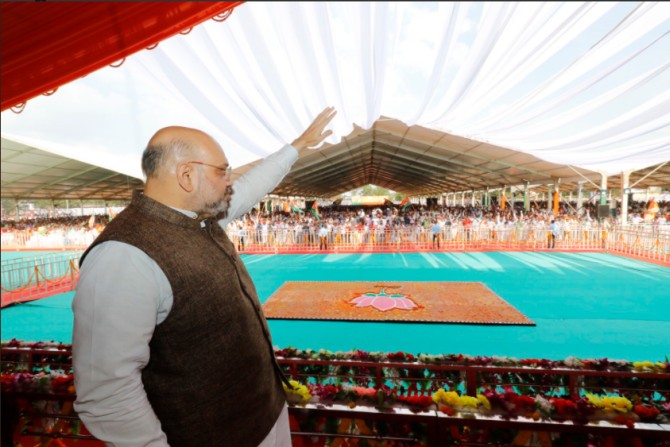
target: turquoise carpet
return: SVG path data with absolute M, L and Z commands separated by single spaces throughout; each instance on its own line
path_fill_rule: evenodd
M 402 351 L 413 353 L 458 353 L 476 355 L 560 359 L 568 357 L 661 361 L 670 356 L 670 269 L 653 264 L 601 253 L 452 253 L 289 255 L 244 255 L 243 259 L 255 282 L 261 301 L 265 301 L 286 281 L 480 281 L 536 323 L 536 327 L 400 323 L 301 321 L 270 320 L 270 325 L 275 346 L 333 350 Z M 2 310 L 1 339 L 46 340 L 71 342 L 72 313 L 70 308 L 73 292 Z M 318 300 L 318 289 L 313 297 Z

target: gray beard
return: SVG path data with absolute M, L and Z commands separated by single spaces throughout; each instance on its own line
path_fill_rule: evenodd
M 204 209 L 199 212 L 198 215 L 201 219 L 205 219 L 214 217 L 218 220 L 226 218 L 228 215 L 228 211 L 233 193 L 232 186 L 228 186 L 225 192 L 224 196 L 221 200 L 207 204 Z

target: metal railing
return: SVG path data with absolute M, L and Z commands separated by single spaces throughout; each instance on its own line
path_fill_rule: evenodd
M 458 390 L 459 394 L 473 396 L 485 389 L 515 390 L 524 395 L 541 394 L 547 396 L 578 396 L 588 392 L 600 395 L 616 394 L 635 397 L 638 401 L 667 403 L 670 398 L 670 375 L 666 372 L 651 372 L 581 367 L 498 366 L 460 363 L 428 364 L 415 361 L 329 360 L 279 357 L 278 362 L 288 376 L 301 382 L 324 385 L 345 383 L 379 390 L 384 388 L 396 394 L 430 395 L 438 389 Z M 323 402 L 290 408 L 294 443 L 303 436 L 334 439 L 345 438 L 384 441 L 400 440 L 387 432 L 383 434 L 373 427 L 378 422 L 402 427 L 411 424 L 424 424 L 424 440 L 420 443 L 413 433 L 402 431 L 396 433 L 412 445 L 446 445 L 444 440 L 465 439 L 462 429 L 513 430 L 519 437 L 527 431 L 549 433 L 563 432 L 593 436 L 625 436 L 651 440 L 662 439 L 668 432 L 668 424 L 652 423 L 636 423 L 634 430 L 604 421 L 595 424 L 532 420 L 525 417 L 514 418 L 494 416 L 450 417 L 437 410 L 415 411 L 400 407 L 381 409 L 372 404 L 352 407 L 342 403 L 327 404 Z M 22 436 L 68 439 L 94 439 L 80 423 L 71 405 L 76 395 L 72 383 L 71 346 L 64 345 L 56 347 L 2 347 L 2 396 L 17 413 L 18 422 L 24 429 L 19 431 Z M 333 432 L 315 427 L 314 418 L 334 418 L 341 430 Z M 365 432 L 347 430 L 355 425 L 368 428 Z M 46 384 L 45 377 L 51 377 L 52 383 Z M 37 403 L 51 402 L 48 407 Z
M 550 250 L 607 252 L 670 265 L 670 233 L 647 228 L 634 229 L 622 227 L 609 229 L 602 227 L 573 227 L 563 231 L 556 236 L 554 246 L 550 248 L 550 234 L 548 228 L 507 227 L 499 229 L 489 227 L 476 229 L 457 226 L 446 226 L 437 235 L 422 227 L 375 230 L 356 230 L 344 232 L 330 232 L 322 238 L 316 231 L 278 230 L 247 230 L 241 233 L 237 232 L 229 236 L 239 252 L 248 254 L 309 253 L 405 252 L 502 251 L 545 251 Z M 23 261 L 8 260 L 2 262 L 2 307 L 17 302 L 26 301 L 74 289 L 78 278 L 78 265 L 80 252 L 50 255 Z
M 27 258 L 7 260 L 2 262 L 1 273 L 1 306 L 4 307 L 15 303 L 29 301 L 56 294 L 74 290 L 79 277 L 78 262 L 82 252 L 70 252 L 68 253 L 57 253 Z

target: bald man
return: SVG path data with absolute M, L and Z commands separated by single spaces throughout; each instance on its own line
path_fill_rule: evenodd
M 303 149 L 318 147 L 332 132 L 325 129 L 336 113 L 330 106 L 322 111 L 302 135 L 232 183 L 230 166 L 224 151 L 212 137 L 199 130 L 176 126 L 160 129 L 150 140 L 141 159 L 146 181 L 144 191 L 136 191 L 130 205 L 116 217 L 85 252 L 80 261 L 80 276 L 74 300 L 73 360 L 77 397 L 74 407 L 91 433 L 111 446 L 235 446 L 291 446 L 288 414 L 282 381 L 287 382 L 275 360 L 270 333 L 251 278 L 224 230 L 229 221 L 249 210 L 282 180 Z

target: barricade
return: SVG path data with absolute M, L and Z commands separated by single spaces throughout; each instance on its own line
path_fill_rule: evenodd
M 3 261 L 1 273 L 1 308 L 12 304 L 34 300 L 56 294 L 74 290 L 79 276 L 78 262 L 82 252 L 72 252 L 68 253 L 57 253 L 43 256 Z
M 667 261 L 670 250 L 670 232 L 649 234 L 641 230 L 607 229 L 597 226 L 588 227 L 576 226 L 564 230 L 557 235 L 554 249 L 548 247 L 549 230 L 545 228 L 520 227 L 508 226 L 501 228 L 488 227 L 482 228 L 465 228 L 455 225 L 444 227 L 435 239 L 431 230 L 418 227 L 405 227 L 397 229 L 372 230 L 366 229 L 347 231 L 330 232 L 327 238 L 327 249 L 322 248 L 317 233 L 313 231 L 282 230 L 258 231 L 246 229 L 241 237 L 237 232 L 229 236 L 240 253 L 299 253 L 322 252 L 344 253 L 367 252 L 476 251 L 539 251 L 548 250 L 571 251 L 610 251 L 660 261 Z M 625 234 L 626 242 L 633 237 L 639 238 L 635 243 L 619 243 Z
M 517 226 L 467 228 L 457 225 L 444 227 L 435 240 L 430 229 L 419 227 L 406 227 L 380 230 L 359 229 L 350 231 L 330 232 L 327 238 L 327 246 L 322 248 L 317 232 L 290 229 L 261 231 L 244 230 L 242 237 L 237 231 L 228 236 L 240 253 L 252 254 L 307 253 L 376 253 L 411 252 L 503 251 L 586 251 L 607 252 L 670 266 L 670 232 L 663 232 L 651 227 L 626 228 L 616 227 L 611 229 L 601 226 L 575 226 L 564 229 L 557 235 L 554 248 L 548 248 L 548 229 Z M 81 252 L 77 254 L 57 254 L 28 261 L 2 261 L 2 307 L 17 302 L 30 300 L 75 289 L 78 276 L 77 262 Z

